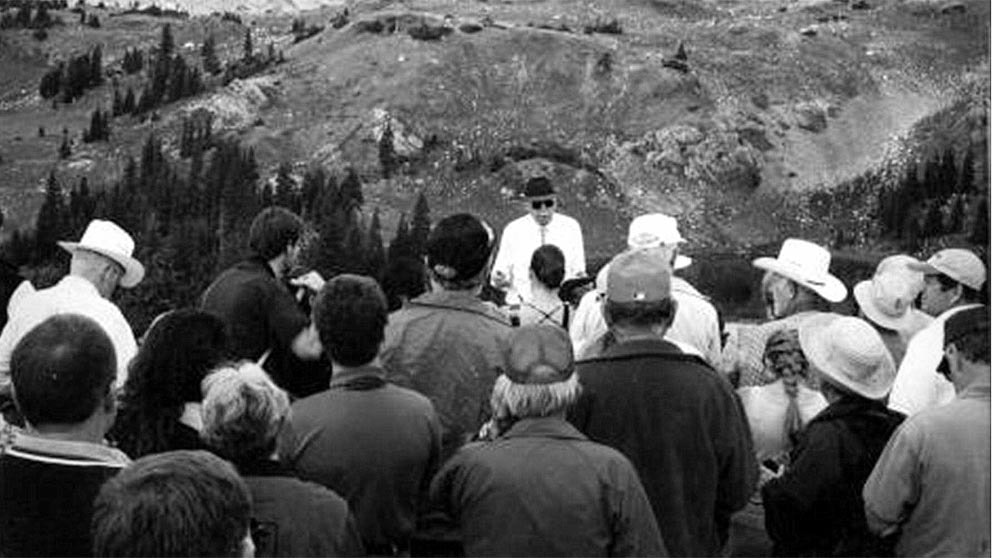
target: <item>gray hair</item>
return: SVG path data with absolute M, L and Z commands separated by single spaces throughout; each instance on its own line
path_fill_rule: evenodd
M 285 391 L 276 386 L 265 371 L 254 362 L 246 361 L 237 364 L 221 366 L 203 380 L 203 415 L 204 423 L 201 437 L 204 442 L 226 458 L 236 461 L 244 459 L 265 458 L 274 451 L 277 436 L 290 410 L 289 398 Z
M 549 416 L 565 411 L 578 400 L 582 390 L 577 373 L 573 373 L 567 380 L 548 384 L 520 384 L 512 382 L 504 373 L 496 379 L 491 398 L 491 406 L 494 418 L 501 419 L 513 417 L 518 419 Z

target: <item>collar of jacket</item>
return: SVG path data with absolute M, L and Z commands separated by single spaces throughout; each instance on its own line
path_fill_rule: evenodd
M 711 366 L 698 356 L 685 353 L 674 344 L 661 338 L 639 338 L 633 340 L 617 343 L 609 347 L 605 352 L 598 356 L 580 361 L 585 362 L 615 361 L 654 356 L 658 356 L 673 360 L 680 360 L 696 362 L 708 367 Z
M 580 440 L 588 440 L 585 436 L 563 418 L 557 417 L 537 417 L 518 420 L 506 433 L 500 437 L 505 439 L 518 438 L 531 438 L 535 437 Z
M 838 400 L 831 404 L 813 418 L 809 423 L 827 421 L 854 415 L 875 415 L 881 417 L 889 418 L 891 413 L 881 401 L 872 400 L 858 396 L 845 394 Z
M 509 319 L 493 307 L 483 301 L 476 295 L 468 291 L 442 291 L 425 293 L 409 302 L 410 307 L 434 308 L 451 310 L 475 314 L 492 320 L 507 326 L 511 325 Z
M 251 459 L 233 463 L 241 476 L 268 477 L 289 477 L 293 476 L 292 472 L 284 465 L 277 461 L 270 459 Z

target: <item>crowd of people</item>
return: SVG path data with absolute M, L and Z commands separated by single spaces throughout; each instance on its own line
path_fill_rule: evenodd
M 112 299 L 116 289 L 139 286 L 144 274 L 129 234 L 114 223 L 94 219 L 78 242 L 59 243 L 71 256 L 70 272 L 51 288 L 35 290 L 28 282 L 9 289 L 0 351 L 0 556 L 728 556 L 738 552 L 734 516 L 745 512 L 762 519 L 768 554 L 779 556 L 990 556 L 990 324 L 985 265 L 973 251 L 949 247 L 923 261 L 901 254 L 883 259 L 872 277 L 853 286 L 857 317 L 832 311 L 850 292 L 832 272 L 830 250 L 804 239 L 785 239 L 777 256 L 756 258 L 768 320 L 727 328 L 713 302 L 676 272 L 690 265 L 676 218 L 655 212 L 632 220 L 625 249 L 593 276 L 587 276 L 581 225 L 560 212 L 553 182 L 537 176 L 524 187 L 525 214 L 498 233 L 480 217 L 464 213 L 444 217 L 431 229 L 423 261 L 406 262 L 381 281 L 348 273 L 329 278 L 298 270 L 305 223 L 285 207 L 264 208 L 249 230 L 250 257 L 219 274 L 194 308 L 176 308 L 157 317 L 139 341 Z

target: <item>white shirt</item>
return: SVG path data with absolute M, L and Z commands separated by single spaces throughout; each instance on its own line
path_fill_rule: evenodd
M 785 389 L 784 382 L 780 379 L 770 384 L 759 386 L 744 387 L 737 390 L 747 416 L 754 443 L 754 448 L 759 462 L 778 457 L 784 452 L 791 450 L 785 438 L 785 421 L 790 399 Z M 829 405 L 821 393 L 799 383 L 796 397 L 800 421 L 803 427 L 816 415 Z
M 116 386 L 121 387 L 126 379 L 128 365 L 137 352 L 137 345 L 132 329 L 116 305 L 101 296 L 94 285 L 87 280 L 77 276 L 67 275 L 52 287 L 25 294 L 17 303 L 9 308 L 11 315 L 0 337 L 0 390 L 9 390 L 11 378 L 10 373 L 10 359 L 15 346 L 27 332 L 51 316 L 70 313 L 80 314 L 96 321 L 108 335 L 115 349 L 118 368 Z
M 579 224 L 575 219 L 559 213 L 555 213 L 546 227 L 541 227 L 533 217 L 528 214 L 509 223 L 503 231 L 497 256 L 493 266 L 493 273 L 501 272 L 511 284 L 507 297 L 507 301 L 515 301 L 519 298 L 531 300 L 530 283 L 530 263 L 535 250 L 545 244 L 555 245 L 563 252 L 565 263 L 565 280 L 585 275 L 585 256 L 582 232 Z
M 910 416 L 925 409 L 949 403 L 955 396 L 955 391 L 952 384 L 936 371 L 943 357 L 944 325 L 948 318 L 960 311 L 979 306 L 975 304 L 969 304 L 952 308 L 939 315 L 927 326 L 910 339 L 889 396 L 888 407 Z
M 697 353 L 716 368 L 721 354 L 721 346 L 718 316 L 715 307 L 689 283 L 680 277 L 671 276 L 671 293 L 678 306 L 673 323 L 665 335 L 665 339 L 692 347 L 692 353 Z M 607 325 L 601 311 L 602 301 L 606 297 L 595 290 L 584 295 L 571 321 L 570 332 L 576 356 L 583 355 L 587 348 L 608 330 Z

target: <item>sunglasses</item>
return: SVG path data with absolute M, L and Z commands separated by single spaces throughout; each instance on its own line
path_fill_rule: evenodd
M 531 202 L 531 207 L 535 210 L 540 210 L 544 208 L 552 208 L 555 204 L 555 200 L 551 199 L 545 200 L 536 200 Z

